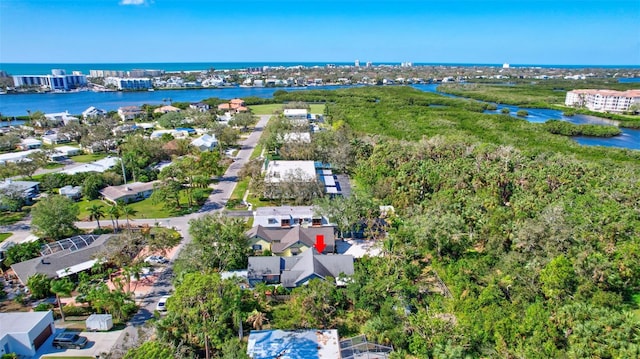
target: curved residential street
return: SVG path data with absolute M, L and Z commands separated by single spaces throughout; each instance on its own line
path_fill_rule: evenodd
M 236 160 L 230 165 L 203 206 L 198 212 L 179 217 L 156 219 L 141 219 L 129 220 L 134 225 L 140 225 L 147 224 L 152 226 L 156 224 L 166 227 L 173 227 L 184 237 L 170 261 L 176 258 L 183 247 L 192 240 L 188 232 L 190 220 L 215 212 L 223 210 L 233 191 L 238 181 L 238 173 L 249 160 L 252 153 L 259 140 L 263 130 L 272 115 L 259 115 L 260 118 L 253 131 L 241 143 L 241 147 L 236 156 Z M 156 303 L 162 295 L 169 294 L 173 287 L 171 283 L 172 271 L 170 264 L 153 284 L 152 288 L 144 298 L 139 298 L 140 308 L 123 331 L 113 348 L 114 351 L 123 350 L 127 344 L 136 342 L 138 335 L 137 327 L 145 323 L 148 319 L 152 318 Z M 0 227 L 0 232 L 12 232 L 13 234 L 8 240 L 16 242 L 20 242 L 30 236 L 30 218 L 27 218 L 13 225 Z M 76 222 L 77 227 L 83 229 L 92 229 L 97 227 L 96 221 L 90 222 Z

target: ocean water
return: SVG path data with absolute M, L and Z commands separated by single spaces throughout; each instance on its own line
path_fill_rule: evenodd
M 88 75 L 90 70 L 119 70 L 126 71 L 136 69 L 153 69 L 164 70 L 168 72 L 205 70 L 214 69 L 236 69 L 259 68 L 264 66 L 277 67 L 282 66 L 286 67 L 299 66 L 312 67 L 316 66 L 323 67 L 329 64 L 340 66 L 352 66 L 355 62 L 192 62 L 188 63 L 70 63 L 0 63 L 0 69 L 11 75 L 37 75 L 50 74 L 52 69 L 64 69 L 69 73 L 73 71 L 78 71 Z M 511 67 L 565 68 L 569 69 L 586 68 L 623 68 L 638 69 L 640 65 L 547 65 L 525 64 L 510 64 Z M 502 67 L 502 64 L 462 63 L 440 63 L 414 62 L 414 66 L 448 66 L 471 67 Z M 373 62 L 374 65 L 400 65 L 400 62 Z M 362 67 L 366 63 L 361 61 Z

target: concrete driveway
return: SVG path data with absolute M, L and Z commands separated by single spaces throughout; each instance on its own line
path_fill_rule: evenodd
M 83 349 L 57 349 L 53 348 L 52 343 L 55 335 L 62 333 L 63 329 L 56 328 L 56 332 L 39 348 L 36 354 L 33 358 L 38 359 L 44 356 L 52 357 L 59 356 L 89 356 L 97 358 L 101 356 L 102 353 L 110 353 L 123 331 L 124 330 L 120 330 L 105 332 L 80 332 L 79 335 L 87 337 L 89 344 Z

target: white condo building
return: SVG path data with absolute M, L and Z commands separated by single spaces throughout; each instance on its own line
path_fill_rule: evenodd
M 611 112 L 624 112 L 629 110 L 630 106 L 636 103 L 640 103 L 640 90 L 631 90 L 623 91 L 605 90 L 583 89 L 578 89 L 567 92 L 565 102 L 565 106 L 570 106 L 585 107 L 590 110 L 594 111 Z
M 148 78 L 129 78 L 111 77 L 107 77 L 104 81 L 105 85 L 111 85 L 115 86 L 119 90 L 143 90 L 152 88 L 153 86 L 152 80 Z
M 20 87 L 22 86 L 31 87 L 35 86 L 43 88 L 47 88 L 52 90 L 65 91 L 87 86 L 87 77 L 80 72 L 75 71 L 69 76 L 63 69 L 53 69 L 51 75 L 19 75 L 13 76 L 14 84 L 15 87 Z

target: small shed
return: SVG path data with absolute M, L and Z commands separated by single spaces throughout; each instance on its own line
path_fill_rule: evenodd
M 106 331 L 110 330 L 113 326 L 112 314 L 91 314 L 86 320 L 86 329 L 89 331 Z

